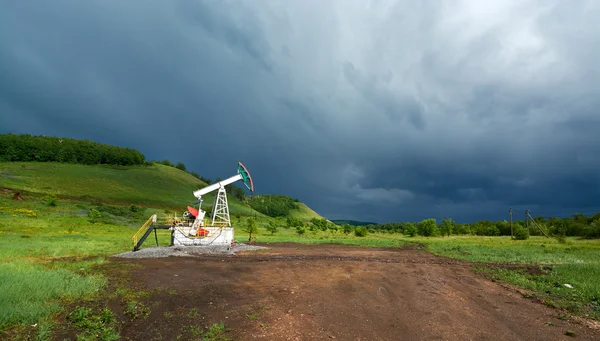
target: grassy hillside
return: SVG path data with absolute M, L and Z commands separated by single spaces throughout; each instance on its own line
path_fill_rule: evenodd
M 16 162 L 0 162 L 0 188 L 5 188 L 41 196 L 51 194 L 61 198 L 66 198 L 89 202 L 100 202 L 127 205 L 134 204 L 139 206 L 150 207 L 172 210 L 181 213 L 187 205 L 193 205 L 196 199 L 191 192 L 207 184 L 190 174 L 173 167 L 157 164 L 150 166 L 137 165 L 133 166 L 87 165 L 56 163 Z M 228 199 L 231 215 L 252 215 L 262 219 L 269 219 L 229 194 Z M 304 220 L 309 220 L 314 216 L 321 217 L 305 205 L 300 203 L 298 210 L 292 210 L 291 215 Z M 204 206 L 213 204 L 215 193 L 203 196 Z
M 171 208 L 179 207 L 194 201 L 192 191 L 206 184 L 187 173 L 174 168 L 158 164 L 151 166 L 112 166 L 102 165 L 92 166 L 73 164 L 21 162 L 12 163 L 4 162 L 0 164 L 0 185 L 5 188 L 40 194 L 52 194 L 63 198 L 84 199 L 116 203 L 154 205 Z
M 297 203 L 298 208 L 290 211 L 290 216 L 294 217 L 295 218 L 308 221 L 309 220 L 313 218 L 322 218 L 319 214 L 303 203 Z

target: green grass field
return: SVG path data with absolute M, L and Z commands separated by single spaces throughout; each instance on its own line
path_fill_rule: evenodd
M 125 170 L 111 167 L 28 163 L 0 163 L 0 298 L 0 333 L 39 323 L 39 335 L 42 340 L 52 325 L 52 317 L 63 309 L 65 303 L 92 298 L 105 287 L 107 279 L 92 270 L 94 265 L 105 263 L 108 256 L 132 249 L 132 236 L 140 225 L 154 212 L 165 218 L 166 212 L 175 211 L 179 214 L 190 202 L 191 193 L 201 183 L 197 179 L 174 168 L 160 165 L 153 167 L 129 167 Z M 587 314 L 597 318 L 600 313 L 600 240 L 580 240 L 570 237 L 564 245 L 551 238 L 533 237 L 524 241 L 516 241 L 506 237 L 484 237 L 462 236 L 425 238 L 421 237 L 411 238 L 396 234 L 377 233 L 358 238 L 352 234 L 307 231 L 303 236 L 296 235 L 295 229 L 284 228 L 285 218 L 272 219 L 252 210 L 239 201 L 230 200 L 233 224 L 236 229 L 236 241 L 243 242 L 249 238 L 242 230 L 247 215 L 256 216 L 260 227 L 255 239 L 259 242 L 337 243 L 369 247 L 398 247 L 411 243 L 418 243 L 434 254 L 475 262 L 492 262 L 540 265 L 540 271 L 533 275 L 524 270 L 488 267 L 479 269 L 486 276 L 531 290 L 534 296 L 545 300 L 549 305 L 568 309 L 574 313 Z M 301 208 L 291 215 L 306 220 L 319 215 L 301 203 Z M 92 208 L 101 210 L 103 218 L 93 223 L 86 213 Z M 1 188 L 8 188 L 24 192 L 24 201 L 12 201 L 12 192 Z M 271 220 L 278 223 L 280 231 L 272 236 L 265 228 Z M 159 231 L 159 244 L 165 246 L 169 244 L 169 231 Z M 46 193 L 59 196 L 56 206 L 51 206 L 45 198 Z M 143 247 L 153 246 L 154 238 L 149 238 Z M 137 204 L 143 208 L 132 210 L 130 204 Z M 211 203 L 213 198 L 205 198 L 206 202 Z M 568 288 L 563 284 L 570 284 L 574 288 Z

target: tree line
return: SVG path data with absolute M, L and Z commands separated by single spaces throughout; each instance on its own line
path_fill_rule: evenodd
M 124 166 L 131 165 L 145 164 L 145 155 L 134 149 L 121 147 L 104 144 L 87 140 L 79 140 L 68 138 L 64 138 L 44 136 L 34 136 L 27 134 L 0 134 L 0 161 L 39 162 L 56 162 L 92 165 L 97 164 L 120 165 Z
M 380 232 L 399 233 L 411 236 L 419 235 L 424 236 L 476 235 L 481 236 L 511 236 L 511 224 L 508 220 L 496 221 L 483 220 L 472 223 L 456 223 L 450 218 L 446 218 L 438 223 L 436 219 L 431 218 L 418 222 L 397 222 L 381 224 L 367 225 L 367 229 L 372 232 Z M 512 234 L 519 239 L 525 239 L 532 235 L 547 235 L 557 237 L 575 236 L 586 238 L 600 238 L 600 213 L 590 216 L 577 213 L 570 217 L 560 218 L 553 217 L 548 219 L 541 217 L 534 217 L 533 221 L 517 220 L 512 222 Z

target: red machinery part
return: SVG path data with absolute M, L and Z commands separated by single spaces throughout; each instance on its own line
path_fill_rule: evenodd
M 209 232 L 210 231 L 205 229 L 200 228 L 197 232 L 197 236 L 208 236 Z
M 190 214 L 194 217 L 197 217 L 198 215 L 198 210 L 190 206 L 187 206 L 187 209 Z

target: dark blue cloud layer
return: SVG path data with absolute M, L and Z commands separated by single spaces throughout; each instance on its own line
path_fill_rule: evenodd
M 89 139 L 137 148 L 150 158 L 184 162 L 191 169 L 209 178 L 224 177 L 235 171 L 235 162 L 243 161 L 253 174 L 259 193 L 281 193 L 296 197 L 328 217 L 384 222 L 449 217 L 462 221 L 508 218 L 508 208 L 530 209 L 534 215 L 568 215 L 576 211 L 589 213 L 600 208 L 600 113 L 600 63 L 600 33 L 595 24 L 600 5 L 550 4 L 540 1 L 506 1 L 496 8 L 470 3 L 450 8 L 400 1 L 387 8 L 363 6 L 363 2 L 305 2 L 285 5 L 274 0 L 255 7 L 238 3 L 177 1 L 167 2 L 65 1 L 11 2 L 0 13 L 0 132 L 55 135 Z

